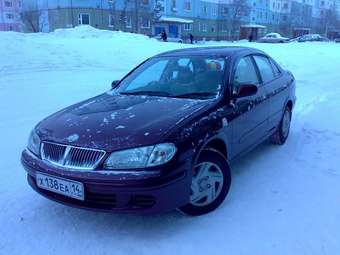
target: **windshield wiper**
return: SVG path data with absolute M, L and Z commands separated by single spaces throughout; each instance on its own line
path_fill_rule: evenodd
M 166 97 L 170 97 L 171 95 L 170 93 L 159 91 L 132 91 L 130 92 L 122 92 L 119 94 L 128 95 L 140 95 L 155 96 Z
M 188 93 L 176 95 L 173 97 L 182 98 L 202 98 L 206 99 L 207 98 L 211 98 L 216 96 L 216 93 L 202 92 L 195 92 L 191 93 Z

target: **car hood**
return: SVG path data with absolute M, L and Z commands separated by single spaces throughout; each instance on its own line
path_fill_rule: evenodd
M 189 117 L 201 110 L 208 105 L 211 100 L 199 100 L 145 96 L 141 96 L 123 95 L 107 93 L 69 107 L 56 113 L 45 119 L 36 127 L 37 132 L 42 140 L 65 144 L 70 144 L 75 146 L 88 147 L 110 151 L 159 143 L 163 141 L 170 130 L 175 127 L 179 128 L 180 123 Z

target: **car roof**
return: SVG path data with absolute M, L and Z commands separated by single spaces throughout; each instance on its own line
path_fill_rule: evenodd
M 189 48 L 174 50 L 162 53 L 155 56 L 156 57 L 161 57 L 182 56 L 222 56 L 226 57 L 234 55 L 240 53 L 258 53 L 265 54 L 261 51 L 253 48 L 237 46 L 216 46 L 212 47 L 199 47 Z

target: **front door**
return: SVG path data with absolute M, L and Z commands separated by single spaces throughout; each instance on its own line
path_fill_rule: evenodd
M 160 34 L 161 34 L 161 33 L 165 28 L 161 26 L 155 26 L 154 29 L 154 35 L 156 36 Z
M 178 25 L 171 24 L 170 26 L 169 24 L 169 37 L 176 38 L 178 38 L 179 34 L 179 29 Z
M 268 133 L 268 124 L 267 120 L 268 114 L 268 107 L 267 102 L 264 97 L 266 93 L 264 87 L 260 85 L 260 81 L 258 73 L 255 67 L 253 58 L 251 56 L 247 56 L 240 59 L 236 65 L 236 68 L 232 80 L 232 94 L 235 95 L 240 85 L 251 84 L 258 86 L 258 91 L 256 95 L 242 98 L 234 98 L 233 100 L 235 116 L 231 122 L 232 128 L 232 144 L 233 148 L 232 153 L 234 157 L 250 149 L 261 141 Z

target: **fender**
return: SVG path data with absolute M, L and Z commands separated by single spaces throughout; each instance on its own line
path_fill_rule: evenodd
M 230 149 L 229 144 L 225 135 L 223 132 L 222 128 L 217 131 L 207 133 L 206 135 L 197 141 L 197 147 L 196 145 L 197 150 L 195 152 L 193 159 L 193 165 L 195 165 L 199 157 L 202 152 L 203 151 L 207 149 L 212 149 L 216 151 L 217 150 L 213 148 L 209 148 L 209 142 L 210 143 L 215 140 L 219 140 L 220 141 L 224 144 L 226 151 L 226 155 L 220 152 L 223 157 L 229 162 L 230 155 L 229 154 L 230 152 L 229 147 Z

